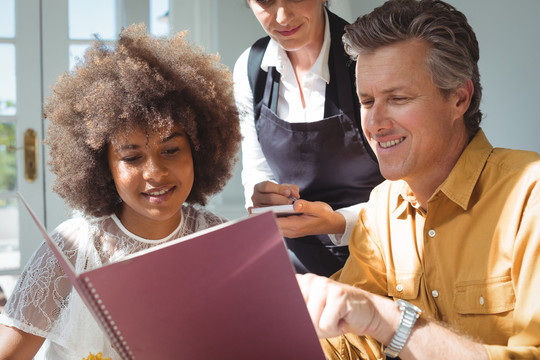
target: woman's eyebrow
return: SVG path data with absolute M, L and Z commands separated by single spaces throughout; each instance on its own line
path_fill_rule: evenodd
M 115 151 L 130 150 L 140 148 L 140 145 L 134 144 L 124 144 L 126 145 L 121 145 L 117 147 L 116 147 Z M 160 143 L 165 143 L 177 137 L 185 137 L 185 134 L 180 132 L 175 132 L 170 135 L 160 140 Z
M 166 137 L 161 140 L 161 143 L 163 143 L 167 142 L 176 137 L 183 137 L 186 135 L 180 132 L 175 132 L 170 135 Z
M 134 144 L 125 144 L 127 145 L 123 145 L 116 147 L 115 152 L 121 151 L 124 150 L 130 150 L 139 148 L 141 146 Z

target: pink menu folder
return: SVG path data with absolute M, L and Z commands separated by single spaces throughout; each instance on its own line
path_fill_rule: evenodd
M 57 246 L 21 195 L 18 194 L 74 286 L 123 359 L 192 359 L 325 360 L 324 355 L 296 280 L 294 272 L 273 214 L 269 212 L 230 222 L 143 251 L 111 264 L 76 275 L 72 265 Z

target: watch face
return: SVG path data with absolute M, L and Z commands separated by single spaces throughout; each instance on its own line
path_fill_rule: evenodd
M 400 308 L 403 310 L 408 309 L 413 311 L 417 313 L 418 315 L 418 316 L 423 312 L 421 309 L 405 300 L 401 299 L 400 299 L 395 302 L 400 306 Z

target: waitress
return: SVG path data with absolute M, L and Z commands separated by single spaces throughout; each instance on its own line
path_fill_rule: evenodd
M 347 22 L 328 10 L 327 0 L 246 0 L 249 6 L 268 36 L 258 40 L 239 57 L 234 67 L 235 98 L 241 115 L 242 145 L 242 178 L 246 199 L 246 207 L 288 204 L 298 198 L 326 206 L 334 218 L 338 217 L 343 224 L 340 234 L 331 236 L 324 234 L 303 236 L 301 231 L 285 239 L 296 271 L 300 273 L 308 272 L 328 276 L 340 269 L 348 256 L 348 238 L 358 216 L 357 204 L 367 201 L 372 188 L 383 180 L 376 161 L 361 131 L 358 99 L 355 90 L 355 64 L 345 52 L 341 39 Z M 286 221 L 307 222 L 315 218 L 308 214 L 291 217 Z M 313 233 L 314 228 L 304 233 Z

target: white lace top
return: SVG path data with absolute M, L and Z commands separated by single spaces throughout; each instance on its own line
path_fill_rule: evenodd
M 0 323 L 17 328 L 28 333 L 47 338 L 40 354 L 44 354 L 44 359 L 65 360 L 81 359 L 92 353 L 102 352 L 105 357 L 120 359 L 71 284 L 48 246 L 43 242 L 30 259 L 19 279 L 14 291 L 0 316 Z M 166 238 L 159 240 L 147 240 L 130 233 L 120 222 L 115 215 L 98 218 L 73 218 L 62 223 L 50 235 L 59 245 L 73 264 L 77 274 L 106 264 L 115 262 L 126 256 L 151 247 L 210 227 L 224 222 L 225 220 L 208 211 L 189 206 L 184 206 L 182 220 L 178 228 Z M 145 292 L 143 285 L 139 291 Z

